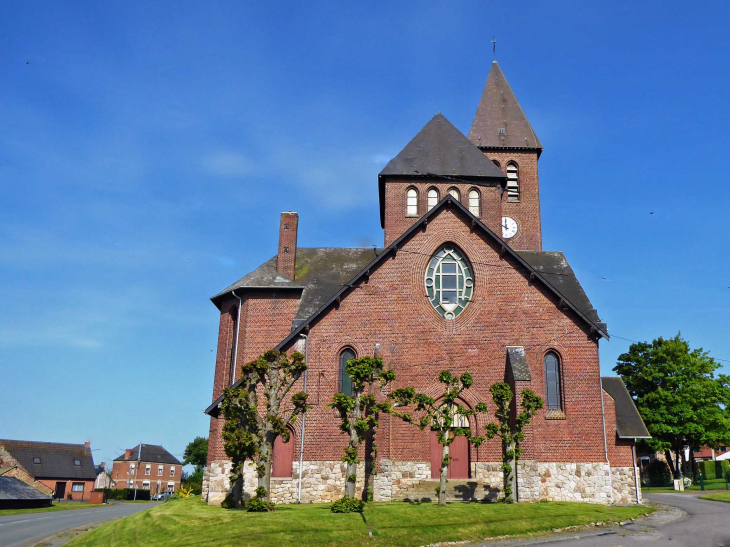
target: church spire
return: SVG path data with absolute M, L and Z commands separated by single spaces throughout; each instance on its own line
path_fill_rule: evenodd
M 494 60 L 468 137 L 476 145 L 481 148 L 514 148 L 542 150 L 542 146 L 525 115 L 496 60 Z

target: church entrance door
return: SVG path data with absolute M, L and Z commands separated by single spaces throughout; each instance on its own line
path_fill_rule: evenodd
M 452 458 L 448 469 L 447 478 L 452 479 L 470 479 L 469 443 L 465 437 L 459 436 L 454 440 L 450 446 L 450 454 Z M 440 476 L 440 470 L 442 455 L 442 446 L 438 443 L 436 431 L 430 431 L 431 438 L 430 447 L 431 477 L 437 480 Z

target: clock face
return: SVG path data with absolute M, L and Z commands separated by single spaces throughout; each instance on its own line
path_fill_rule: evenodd
M 517 234 L 518 228 L 517 224 L 515 220 L 509 217 L 502 217 L 502 235 L 504 239 L 508 239 L 513 237 Z

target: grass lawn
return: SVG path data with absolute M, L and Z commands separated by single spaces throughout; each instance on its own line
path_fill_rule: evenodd
M 723 492 L 721 493 L 716 493 L 700 496 L 700 499 L 705 499 L 730 503 L 730 492 Z
M 705 490 L 726 490 L 726 484 L 724 479 L 705 480 Z M 681 493 L 674 490 L 673 486 L 661 487 L 646 487 L 642 486 L 642 492 L 647 493 Z M 699 482 L 684 490 L 684 492 L 691 492 L 696 493 L 702 491 Z
M 109 505 L 99 505 L 97 504 L 93 505 L 85 503 L 55 503 L 49 507 L 25 509 L 8 509 L 0 510 L 0 517 L 12 515 L 45 512 L 51 512 L 69 510 L 86 509 L 102 507 L 106 507 Z
M 629 507 L 609 507 L 600 505 L 558 502 L 508 505 L 500 504 L 452 504 L 442 507 L 432 504 L 410 504 L 401 502 L 368 504 L 364 514 L 332 514 L 328 504 L 306 505 L 279 505 L 274 513 L 265 514 L 223 509 L 208 505 L 198 498 L 175 500 L 101 526 L 72 540 L 68 546 L 134 546 L 172 544 L 179 546 L 207 545 L 224 546 L 302 546 L 321 547 L 346 545 L 351 546 L 418 546 L 435 542 L 483 539 L 508 534 L 532 534 L 569 526 L 628 519 L 651 512 L 651 508 L 637 506 Z

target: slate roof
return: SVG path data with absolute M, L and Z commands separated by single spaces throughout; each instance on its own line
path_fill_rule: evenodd
M 125 458 L 125 453 L 114 459 L 114 461 L 137 461 L 155 463 L 163 463 L 178 465 L 182 465 L 182 462 L 170 453 L 163 447 L 159 445 L 143 444 L 136 446 L 132 449 L 130 458 Z M 138 457 L 140 448 L 142 446 L 141 457 Z
M 470 182 L 476 184 L 506 184 L 506 175 L 480 150 L 439 112 L 425 125 L 397 156 L 390 161 L 379 174 L 379 190 L 381 226 L 384 227 L 385 192 L 385 177 L 392 176 L 423 177 L 451 177 L 468 178 Z
M 439 112 L 426 124 L 395 158 L 391 159 L 379 175 L 419 176 L 440 175 L 487 178 L 499 180 L 506 179 L 506 175 L 480 150 Z
M 0 476 L 0 500 L 50 500 L 51 496 L 42 493 L 31 486 L 14 477 L 10 477 Z
M 651 437 L 623 381 L 620 377 L 602 377 L 601 382 L 602 388 L 613 398 L 615 403 L 616 423 L 616 428 L 619 438 L 626 439 L 635 439 L 642 438 L 647 439 Z
M 608 337 L 605 324 L 597 322 L 598 316 L 562 254 L 531 251 L 514 251 L 456 199 L 448 193 L 444 198 L 389 246 L 381 251 L 370 249 L 342 249 L 349 252 L 360 251 L 351 256 L 358 256 L 360 269 L 355 261 L 349 263 L 345 273 L 327 263 L 327 252 L 320 254 L 315 251 L 333 251 L 337 249 L 301 249 L 312 251 L 320 260 L 309 262 L 300 280 L 295 273 L 294 287 L 300 282 L 304 285 L 304 274 L 318 281 L 316 303 L 313 299 L 304 304 L 304 298 L 297 313 L 292 332 L 275 347 L 280 350 L 300 334 L 304 328 L 340 298 L 382 260 L 398 249 L 399 245 L 444 207 L 452 206 L 459 210 L 488 235 L 504 247 L 505 251 L 533 274 L 537 281 L 541 282 L 601 336 Z M 211 299 L 218 307 L 223 297 L 238 285 L 248 283 L 256 287 L 279 288 L 283 282 L 276 282 L 275 257 Z M 204 411 L 209 414 L 216 413 L 220 397 Z M 552 264 L 559 268 L 555 273 L 548 268 Z M 297 253 L 297 269 L 300 263 L 298 248 Z M 300 313 L 305 308 L 307 313 Z
M 0 439 L 0 443 L 18 462 L 24 468 L 35 478 L 57 478 L 91 480 L 96 478 L 95 468 L 91 451 L 83 444 L 76 444 L 24 441 Z M 33 458 L 40 457 L 41 463 L 33 463 Z M 80 466 L 75 465 L 73 460 L 79 460 Z
M 469 133 L 469 140 L 479 147 L 543 149 L 543 148 L 531 125 L 527 119 L 522 109 L 497 62 L 493 61 L 474 120 Z M 500 129 L 504 129 L 504 134 L 500 134 Z
M 532 380 L 530 371 L 527 362 L 524 347 L 522 346 L 507 346 L 507 359 L 512 372 L 512 375 L 515 381 L 530 381 Z
M 575 305 L 592 321 L 598 324 L 602 330 L 607 331 L 606 324 L 601 322 L 596 309 L 594 308 L 562 252 L 538 251 L 516 251 L 529 265 L 544 276 L 550 283 L 556 289 Z
M 295 282 L 286 280 L 277 273 L 276 268 L 277 256 L 273 257 L 251 272 L 210 299 L 219 307 L 225 295 L 236 289 L 255 288 L 297 289 L 302 291 L 301 300 L 292 327 L 293 329 L 314 313 L 334 294 L 366 265 L 376 257 L 383 249 L 363 248 L 296 248 Z

